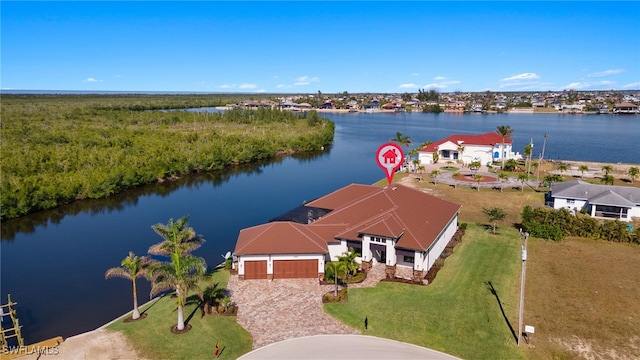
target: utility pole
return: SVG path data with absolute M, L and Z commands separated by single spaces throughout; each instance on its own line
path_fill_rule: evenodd
M 520 300 L 519 309 L 518 326 L 518 330 L 517 345 L 520 345 L 522 333 L 523 315 L 524 304 L 525 284 L 526 272 L 527 250 L 527 244 L 529 233 L 525 231 L 524 236 L 524 244 L 521 249 L 522 268 L 521 275 L 521 283 Z
M 544 153 L 546 145 L 547 134 L 545 132 L 544 136 L 544 140 L 543 143 L 542 152 L 539 161 L 537 169 L 537 183 L 539 184 L 540 167 L 542 166 L 542 162 L 544 157 Z
M 533 138 L 531 138 L 530 141 L 530 147 L 528 157 L 528 164 L 527 175 L 531 174 L 530 173 L 530 169 L 532 160 L 533 150 Z

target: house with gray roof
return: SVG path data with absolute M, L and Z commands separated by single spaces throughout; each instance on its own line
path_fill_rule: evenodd
M 619 220 L 627 222 L 631 222 L 633 217 L 640 217 L 640 189 L 635 187 L 599 185 L 589 183 L 579 180 L 576 181 L 557 183 L 552 184 L 550 193 L 550 197 L 553 198 L 553 207 L 558 210 L 563 208 L 576 211 L 584 210 L 594 218 L 603 218 Z

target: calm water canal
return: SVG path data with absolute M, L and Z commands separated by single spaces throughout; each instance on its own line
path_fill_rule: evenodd
M 520 152 L 533 137 L 535 158 L 540 155 L 544 133 L 548 134 L 544 158 L 604 162 L 640 163 L 638 140 L 640 133 L 640 117 L 605 115 L 471 115 L 406 113 L 402 114 L 326 114 L 337 124 L 334 145 L 325 152 L 244 167 L 225 172 L 190 176 L 175 182 L 145 186 L 104 200 L 79 202 L 71 205 L 2 223 L 1 260 L 1 302 L 6 302 L 7 292 L 19 303 L 17 309 L 27 344 L 58 335 L 66 337 L 93 329 L 130 310 L 132 305 L 131 283 L 123 279 L 103 280 L 107 268 L 117 266 L 130 250 L 139 255 L 145 254 L 149 246 L 162 239 L 151 230 L 151 225 L 190 214 L 190 225 L 208 241 L 194 254 L 205 258 L 210 267 L 223 261 L 221 255 L 233 249 L 240 229 L 265 222 L 303 203 L 351 183 L 372 183 L 384 177 L 373 158 L 377 147 L 400 132 L 411 137 L 416 144 L 426 141 L 434 141 L 452 134 L 492 132 L 500 125 L 509 125 L 514 131 L 514 149 Z M 142 303 L 148 298 L 149 286 L 145 280 L 139 280 L 139 296 Z

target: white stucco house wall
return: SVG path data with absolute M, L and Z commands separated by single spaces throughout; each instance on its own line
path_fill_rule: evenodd
M 505 138 L 496 133 L 484 133 L 486 134 L 475 135 L 455 134 L 426 146 L 418 151 L 418 158 L 421 165 L 427 165 L 435 163 L 434 158 L 434 154 L 438 154 L 438 161 L 454 161 L 468 164 L 472 162 L 479 161 L 484 165 L 497 161 L 513 159 L 521 159 L 522 157 L 519 153 L 513 152 L 511 139 Z
M 553 200 L 553 205 L 554 209 L 566 209 L 576 211 L 585 211 L 592 217 L 596 218 L 611 219 L 629 222 L 635 217 L 640 218 L 640 189 L 635 187 L 602 185 L 592 184 L 579 180 L 576 181 L 555 183 L 551 185 L 549 195 Z

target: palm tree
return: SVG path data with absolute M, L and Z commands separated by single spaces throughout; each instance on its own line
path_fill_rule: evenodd
M 166 290 L 175 290 L 177 295 L 178 317 L 177 330 L 182 331 L 185 327 L 183 310 L 189 290 L 195 290 L 202 300 L 204 295 L 197 283 L 203 279 L 207 266 L 204 259 L 190 255 L 192 251 L 200 247 L 205 241 L 202 237 L 197 235 L 193 228 L 188 226 L 188 217 L 186 215 L 176 221 L 170 219 L 167 225 L 158 223 L 152 226 L 153 230 L 165 240 L 152 246 L 148 249 L 150 254 L 169 256 L 170 262 L 163 262 L 155 261 L 151 264 L 149 273 L 152 280 L 151 297 Z
M 422 174 L 425 170 L 425 166 L 423 165 L 419 165 L 417 169 L 420 176 L 419 175 L 419 180 L 422 181 Z
M 440 174 L 440 171 L 436 169 L 434 169 L 433 171 L 432 169 L 431 176 L 432 176 L 434 180 L 434 184 L 437 184 L 437 178 Z
M 460 144 L 457 148 L 458 153 L 460 154 L 459 156 L 459 160 L 464 164 L 463 154 L 465 149 L 465 147 L 461 145 Z
M 133 252 L 129 252 L 128 256 L 122 260 L 120 267 L 111 268 L 106 271 L 105 275 L 105 279 L 116 277 L 124 278 L 132 281 L 133 287 L 133 306 L 132 319 L 135 320 L 139 319 L 141 315 L 138 308 L 136 279 L 142 277 L 146 277 L 147 269 L 150 262 L 150 256 L 140 257 L 136 256 Z
M 534 144 L 530 143 L 526 145 L 525 146 L 523 150 L 523 154 L 525 157 L 525 167 L 527 167 L 527 172 L 530 173 L 531 157 L 533 150 L 533 145 Z
M 544 182 L 549 183 L 549 185 L 550 187 L 552 183 L 557 182 L 562 182 L 563 180 L 562 176 L 561 176 L 558 174 L 550 174 L 546 176 L 545 176 L 543 180 Z
M 199 285 L 200 280 L 204 280 L 207 267 L 206 261 L 202 258 L 179 253 L 179 249 L 170 255 L 171 261 L 167 262 L 154 261 L 151 266 L 150 275 L 152 280 L 151 295 L 152 297 L 162 292 L 175 289 L 177 301 L 177 324 L 174 328 L 178 331 L 182 331 L 185 329 L 184 314 L 184 308 L 189 291 L 194 290 L 202 301 L 204 300 L 203 293 Z
M 397 132 L 395 138 L 391 138 L 390 140 L 408 148 L 412 142 L 411 138 L 408 136 L 403 136 L 401 132 Z
M 521 173 L 519 174 L 518 175 L 518 181 L 519 179 L 522 183 L 521 190 L 523 193 L 524 189 L 524 185 L 526 181 L 527 181 L 529 177 L 527 173 Z
M 403 136 L 401 132 L 397 132 L 395 138 L 391 138 L 390 141 L 396 142 L 401 145 L 404 146 L 408 147 L 412 142 L 411 138 L 408 136 Z
M 613 169 L 611 165 L 605 165 L 601 168 L 605 173 L 605 175 L 609 175 L 609 174 Z
M 476 174 L 475 173 L 474 178 L 477 182 L 478 183 L 477 190 L 478 192 L 480 189 L 480 183 L 483 178 L 483 175 L 481 174 Z
M 461 173 L 459 171 L 455 171 L 452 176 L 453 176 L 454 180 L 460 176 L 461 176 Z M 457 188 L 457 181 L 454 181 L 454 188 Z
M 507 181 L 509 178 L 508 174 L 501 172 L 498 176 L 499 179 L 501 183 L 500 191 L 503 192 L 503 187 L 502 183 L 503 181 Z
M 640 171 L 638 167 L 630 167 L 628 170 L 628 174 L 630 177 L 633 183 L 640 173 Z
M 326 262 L 325 268 L 325 272 L 328 278 L 333 277 L 335 282 L 335 287 L 334 296 L 338 296 L 338 278 L 343 279 L 346 275 L 348 271 L 344 262 L 336 261 Z
M 474 171 L 474 172 L 478 170 L 481 166 L 482 165 L 480 161 L 474 161 L 469 164 L 469 168 Z
M 165 240 L 152 246 L 148 250 L 149 254 L 158 255 L 169 255 L 175 253 L 185 255 L 200 247 L 205 241 L 201 236 L 197 235 L 193 229 L 188 226 L 188 216 L 186 215 L 176 221 L 170 219 L 167 225 L 159 223 L 152 226 L 153 230 Z
M 509 128 L 511 127 L 506 125 L 502 125 L 497 127 L 496 132 L 497 133 L 502 136 L 501 156 L 500 156 L 502 160 L 502 168 L 504 168 L 504 163 L 505 159 L 504 152 L 505 138 L 511 138 L 513 135 L 513 130 Z
M 556 168 L 561 172 L 561 174 L 565 171 L 569 170 L 568 169 L 568 168 L 567 164 L 563 163 L 559 163 Z
M 614 183 L 614 177 L 611 175 L 605 174 L 607 175 L 602 176 L 601 181 L 603 183 L 606 185 L 613 185 Z
M 589 170 L 589 169 L 587 165 L 580 165 L 578 169 L 581 173 L 581 177 L 585 176 L 584 175 L 584 172 Z
M 359 264 L 355 261 L 359 254 L 351 247 L 348 252 L 343 253 L 341 256 L 337 256 L 338 262 L 341 262 L 345 264 L 347 271 L 347 278 L 357 274 L 357 272 L 359 269 Z

